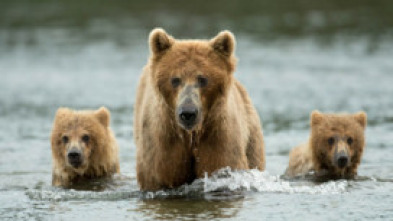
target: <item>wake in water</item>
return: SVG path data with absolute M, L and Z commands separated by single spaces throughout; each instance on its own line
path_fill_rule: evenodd
M 309 182 L 291 182 L 280 179 L 279 176 L 273 176 L 266 172 L 262 172 L 256 169 L 244 171 L 233 171 L 228 167 L 220 170 L 208 177 L 206 174 L 204 178 L 195 181 L 189 185 L 185 185 L 175 190 L 167 191 L 147 192 L 142 195 L 146 198 L 161 198 L 179 196 L 211 196 L 212 193 L 220 193 L 219 195 L 231 195 L 230 193 L 238 194 L 239 192 L 243 192 L 292 193 L 321 194 L 337 194 L 347 192 L 348 183 L 346 180 L 332 181 L 320 184 Z
M 284 193 L 291 194 L 295 193 L 314 194 L 336 194 L 345 193 L 349 185 L 347 180 L 330 181 L 323 183 L 315 183 L 307 181 L 299 182 L 292 182 L 282 179 L 278 176 L 273 176 L 266 172 L 260 172 L 259 170 L 233 171 L 228 167 L 220 170 L 208 177 L 207 175 L 203 178 L 195 180 L 192 184 L 182 186 L 175 189 L 152 192 L 140 192 L 135 181 L 129 178 L 119 177 L 115 177 L 107 189 L 99 192 L 82 190 L 53 188 L 33 190 L 28 190 L 26 193 L 29 198 L 34 200 L 55 201 L 80 200 L 117 200 L 133 198 L 149 199 L 184 198 L 198 199 L 219 200 L 228 200 L 243 197 L 247 192 L 270 193 Z

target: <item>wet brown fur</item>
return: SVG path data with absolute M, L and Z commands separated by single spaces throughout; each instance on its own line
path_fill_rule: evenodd
M 229 31 L 222 32 L 210 41 L 202 40 L 176 40 L 161 29 L 154 29 L 150 35 L 151 57 L 142 74 L 138 88 L 134 116 L 134 136 L 137 148 L 137 179 L 142 190 L 153 190 L 176 187 L 199 177 L 203 177 L 205 173 L 210 174 L 218 169 L 228 166 L 234 169 L 243 169 L 256 168 L 264 171 L 265 165 L 263 138 L 259 117 L 248 96 L 247 92 L 233 76 L 236 60 L 233 54 L 235 43 L 233 35 Z M 178 91 L 171 86 L 170 79 L 174 76 L 180 77 L 187 83 L 194 83 L 196 76 L 201 74 L 208 78 L 208 85 L 199 91 L 202 109 L 202 120 L 193 132 L 182 129 L 178 124 L 175 117 L 175 108 L 178 101 Z
M 293 149 L 290 153 L 289 165 L 285 174 L 290 177 L 304 175 L 314 170 L 317 176 L 325 176 L 333 178 L 353 178 L 357 173 L 357 169 L 360 163 L 365 145 L 364 131 L 367 123 L 367 117 L 365 113 L 361 112 L 354 114 L 323 114 L 317 111 L 313 111 L 311 115 L 311 132 L 309 142 L 301 145 Z M 349 145 L 348 143 L 343 144 L 348 151 L 350 162 L 348 166 L 341 169 L 334 165 L 333 161 L 334 155 L 334 147 L 328 144 L 328 139 L 336 135 L 354 138 L 353 139 L 353 143 Z
M 55 117 L 51 138 L 52 158 L 53 164 L 52 181 L 52 185 L 57 186 L 62 186 L 66 187 L 71 185 L 79 180 L 109 176 L 115 173 L 119 173 L 118 148 L 114 135 L 109 127 L 110 117 L 110 112 L 103 107 L 95 111 L 76 111 L 66 108 L 59 108 Z M 83 152 L 84 158 L 82 166 L 76 169 L 71 166 L 67 161 L 67 152 L 68 144 L 64 143 L 62 139 L 63 135 L 69 137 L 70 142 L 74 142 Z M 86 144 L 80 140 L 83 135 L 89 135 L 90 139 Z

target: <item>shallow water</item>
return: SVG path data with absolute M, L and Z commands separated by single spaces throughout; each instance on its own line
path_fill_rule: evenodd
M 352 8 L 343 5 L 343 10 L 331 6 L 305 6 L 303 11 L 293 4 L 280 8 L 264 5 L 276 9 L 261 16 L 254 9 L 247 15 L 235 13 L 236 18 L 229 16 L 233 9 L 227 5 L 221 14 L 201 13 L 197 7 L 195 13 L 188 14 L 189 6 L 180 5 L 172 11 L 168 8 L 155 17 L 148 18 L 164 5 L 148 10 L 143 6 L 116 11 L 120 6 L 101 11 L 102 7 L 94 6 L 95 12 L 82 13 L 71 2 L 64 10 L 58 5 L 43 1 L 38 6 L 6 2 L 7 10 L 3 7 L 0 19 L 0 161 L 0 216 L 1 220 L 28 219 L 46 220 L 127 219 L 147 220 L 156 219 L 175 219 L 182 220 L 205 219 L 259 220 L 350 219 L 393 220 L 393 163 L 391 159 L 393 143 L 393 62 L 392 28 L 388 18 L 391 6 L 385 2 L 363 9 L 364 3 Z M 148 56 L 147 35 L 153 26 L 162 26 L 175 35 L 187 38 L 209 38 L 223 28 L 234 30 L 238 41 L 236 53 L 239 61 L 235 75 L 246 87 L 262 119 L 265 137 L 267 172 L 249 171 L 232 171 L 224 169 L 211 178 L 204 178 L 175 190 L 152 193 L 140 192 L 136 183 L 135 164 L 135 146 L 132 139 L 132 110 L 138 78 Z M 67 190 L 51 187 L 51 160 L 49 136 L 55 112 L 59 106 L 94 109 L 106 105 L 112 112 L 112 126 L 120 146 L 121 175 L 111 181 L 95 180 L 74 190 Z M 306 140 L 309 133 L 309 113 L 315 109 L 338 112 L 365 110 L 368 114 L 367 145 L 359 171 L 360 179 L 350 181 L 342 180 L 320 183 L 303 180 L 284 180 L 279 177 L 287 167 L 289 150 L 295 145 Z M 194 28 L 188 29 L 185 20 L 193 24 Z M 363 15 L 362 19 L 356 19 L 352 15 Z M 23 14 L 31 10 L 31 17 Z M 182 6 L 186 12 L 178 13 Z M 341 20 L 333 20 L 337 16 L 342 16 Z M 370 23 L 361 23 L 363 18 Z

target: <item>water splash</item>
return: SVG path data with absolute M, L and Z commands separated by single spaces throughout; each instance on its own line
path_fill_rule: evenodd
M 225 198 L 231 198 L 240 196 L 244 193 L 249 192 L 272 193 L 284 193 L 291 194 L 295 193 L 314 194 L 338 194 L 347 192 L 349 184 L 346 180 L 331 181 L 320 184 L 307 181 L 301 182 L 292 182 L 283 180 L 278 176 L 273 176 L 266 172 L 262 172 L 256 169 L 244 171 L 234 171 L 227 167 L 220 170 L 208 177 L 206 173 L 204 178 L 196 180 L 191 185 L 183 185 L 177 189 L 171 190 L 152 192 L 146 192 L 142 193 L 142 198 L 150 199 L 180 197 L 193 197 L 211 198 L 213 195 L 213 198 L 219 197 L 220 199 Z
M 223 168 L 209 178 L 207 176 L 203 179 L 204 185 L 204 192 L 210 192 L 222 189 L 227 189 L 231 191 L 242 190 L 246 191 L 261 192 L 291 193 L 327 194 L 334 194 L 346 192 L 349 183 L 345 180 L 335 181 L 330 181 L 325 183 L 319 184 L 308 182 L 291 182 L 280 179 L 279 176 L 273 176 L 266 172 L 261 172 L 255 169 L 246 171 L 233 171 L 229 168 Z
M 347 192 L 349 185 L 347 180 L 330 181 L 323 183 L 315 183 L 308 181 L 289 181 L 281 179 L 280 177 L 271 175 L 267 172 L 262 172 L 256 169 L 244 171 L 233 171 L 228 167 L 219 170 L 209 177 L 206 174 L 204 178 L 198 179 L 191 184 L 187 184 L 175 189 L 166 190 L 162 190 L 154 192 L 143 192 L 139 191 L 136 184 L 119 185 L 118 187 L 105 190 L 100 192 L 94 191 L 79 191 L 73 189 L 69 190 L 57 188 L 53 188 L 37 190 L 30 190 L 26 191 L 26 195 L 33 200 L 56 201 L 83 200 L 120 200 L 132 198 L 151 199 L 185 198 L 198 199 L 221 200 L 229 200 L 244 197 L 244 194 L 249 192 L 266 193 L 273 193 L 294 194 L 298 193 L 309 194 L 338 194 Z
M 139 196 L 139 192 L 137 188 L 136 180 L 132 178 L 125 175 L 115 175 L 111 178 L 99 178 L 90 180 L 83 183 L 72 186 L 72 189 L 65 189 L 56 187 L 52 187 L 43 185 L 37 185 L 36 188 L 28 189 L 25 193 L 29 198 L 33 200 L 44 201 L 81 201 L 79 200 L 88 201 L 103 201 L 120 200 L 132 198 L 136 198 Z
M 77 201 L 81 200 L 86 201 L 86 200 L 97 201 L 105 201 L 120 200 L 127 199 L 135 197 L 139 197 L 137 192 L 119 190 L 113 191 L 94 192 L 90 191 L 80 191 L 72 190 L 55 189 L 53 190 L 30 190 L 26 191 L 26 195 L 32 200 L 43 201 Z

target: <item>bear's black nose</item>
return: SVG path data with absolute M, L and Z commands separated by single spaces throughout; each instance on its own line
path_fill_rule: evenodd
M 72 152 L 68 153 L 68 158 L 74 160 L 81 158 L 80 157 L 80 153 L 78 152 Z
M 72 151 L 69 151 L 67 155 L 68 159 L 69 162 L 72 166 L 77 167 L 82 164 L 80 163 L 82 162 L 81 159 L 82 159 L 80 151 L 74 150 L 70 150 Z
M 347 165 L 348 161 L 348 157 L 346 156 L 341 156 L 337 159 L 337 163 L 338 167 L 343 168 Z
M 183 110 L 180 114 L 180 118 L 184 123 L 188 124 L 192 124 L 195 120 L 197 116 L 198 111 L 195 109 L 191 110 Z
M 191 129 L 196 123 L 198 115 L 198 110 L 197 106 L 193 105 L 183 105 L 179 108 L 178 115 L 180 122 L 180 124 L 186 129 Z

